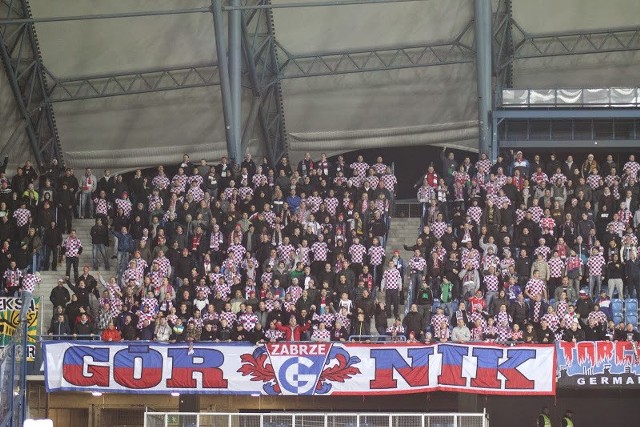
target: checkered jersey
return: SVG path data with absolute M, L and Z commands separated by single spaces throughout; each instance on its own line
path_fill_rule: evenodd
M 512 319 L 508 312 L 504 311 L 504 312 L 500 311 L 495 315 L 496 323 L 498 325 L 502 325 L 504 321 L 505 325 L 509 325 L 512 323 Z
M 291 254 L 292 254 L 296 251 L 295 250 L 294 246 L 290 244 L 285 245 L 281 244 L 277 249 L 277 253 L 279 258 L 279 260 L 287 262 L 290 258 Z
M 224 190 L 223 195 L 224 195 L 224 199 L 230 202 L 235 203 L 237 200 L 238 193 L 238 189 L 237 189 L 233 187 L 229 187 Z
M 240 244 L 233 244 L 228 247 L 227 253 L 232 254 L 233 254 L 233 260 L 235 267 L 239 267 L 240 264 L 246 253 L 246 248 L 245 248 Z
M 219 314 L 219 319 L 222 320 L 226 320 L 228 325 L 230 327 L 234 326 L 237 320 L 237 317 L 233 312 L 229 311 L 224 311 Z
M 212 312 L 207 311 L 202 314 L 202 319 L 206 322 L 214 322 L 219 320 L 219 315 L 218 313 L 214 311 Z
M 155 316 L 154 312 L 150 311 L 146 313 L 141 310 L 137 311 L 138 321 L 136 325 L 137 328 L 140 329 L 144 328 L 144 322 L 148 320 L 149 324 L 153 324 Z
M 565 264 L 563 260 L 559 257 L 553 257 L 549 259 L 548 264 L 551 278 L 559 278 L 563 277 L 564 273 Z
M 105 199 L 101 198 L 94 198 L 94 202 L 95 210 L 97 215 L 102 215 L 106 216 L 108 215 L 108 211 L 111 205 L 112 204 Z
M 439 261 L 443 262 L 446 256 L 447 252 L 445 248 L 441 246 L 438 248 L 439 247 L 434 247 L 431 251 L 431 253 L 437 253 L 437 257 Z
M 326 329 L 315 329 L 312 334 L 311 339 L 313 341 L 327 342 L 330 341 L 330 331 Z
M 597 324 L 602 325 L 606 325 L 607 323 L 607 317 L 604 312 L 600 311 L 591 311 L 588 315 L 587 319 L 588 321 L 595 320 Z
M 371 165 L 371 169 L 373 169 L 376 175 L 383 175 L 386 171 L 387 165 L 386 165 L 383 163 L 375 163 Z
M 405 331 L 404 327 L 400 324 L 401 325 L 397 325 L 393 324 L 386 329 L 386 333 L 389 335 L 404 335 Z
M 310 256 L 311 252 L 311 248 L 307 246 L 308 247 L 299 246 L 295 251 L 297 261 L 301 262 L 305 265 L 309 265 L 311 264 L 311 260 Z
M 612 187 L 615 183 L 616 181 L 620 179 L 620 178 L 617 174 L 615 175 L 609 174 L 604 178 L 605 186 L 610 187 Z
M 184 174 L 180 175 L 181 174 L 177 174 L 175 175 L 174 175 L 171 181 L 172 192 L 178 194 L 185 192 L 188 178 L 188 176 Z
M 546 320 L 548 323 L 549 329 L 553 330 L 551 331 L 555 331 L 559 328 L 560 321 L 559 317 L 554 313 L 545 313 L 542 317 L 541 321 L 542 320 Z
M 200 187 L 196 186 L 191 186 L 193 187 L 190 187 L 187 193 L 188 196 L 191 196 L 192 200 L 196 203 L 198 203 L 202 200 L 204 199 L 204 192 Z
M 543 172 L 536 172 L 531 176 L 531 180 L 537 185 L 539 186 L 544 182 L 548 183 L 549 181 L 547 174 Z
M 311 252 L 313 253 L 313 257 L 314 261 L 327 261 L 328 249 L 328 248 L 327 244 L 323 241 L 324 242 L 316 241 L 311 247 Z
M 397 179 L 394 175 L 390 174 L 384 174 L 386 175 L 382 175 L 380 179 L 383 183 L 384 184 L 384 188 L 388 190 L 393 193 L 395 191 L 395 187 L 397 184 Z
M 447 331 L 449 327 L 449 318 L 443 314 L 436 314 L 432 316 L 431 321 L 431 327 L 432 327 L 434 331 L 438 331 L 440 329 L 443 322 L 447 325 Z
M 379 179 L 377 176 L 373 175 L 370 175 L 366 177 L 365 180 L 369 182 L 371 188 L 375 189 L 378 185 Z
M 538 206 L 532 206 L 528 208 L 527 212 L 530 212 L 532 216 L 532 220 L 537 223 L 539 222 L 542 217 L 544 212 L 542 208 Z
M 415 256 L 410 258 L 407 265 L 408 265 L 408 270 L 412 273 L 423 273 L 426 268 L 427 263 L 426 262 L 425 258 L 421 257 L 415 257 Z
M 510 199 L 506 196 L 496 196 L 494 200 L 494 205 L 499 209 L 507 209 L 510 205 L 511 207 L 512 203 Z
M 554 218 L 550 217 L 543 217 L 540 221 L 540 225 L 543 234 L 549 234 L 553 236 L 556 225 Z
M 630 170 L 632 176 L 637 177 L 638 173 L 640 169 L 640 164 L 637 162 L 633 161 L 629 161 L 627 162 L 626 162 L 623 168 L 624 171 L 629 170 Z
M 537 247 L 534 251 L 534 256 L 542 255 L 544 260 L 548 260 L 551 250 L 548 246 L 545 245 Z
M 477 161 L 475 165 L 477 170 L 488 171 L 489 171 L 492 165 L 492 163 L 490 159 L 481 159 Z
M 171 268 L 170 262 L 168 258 L 164 256 L 160 257 L 158 257 L 154 259 L 153 263 L 157 263 L 159 267 L 159 270 L 163 276 L 164 277 L 169 277 L 170 268 Z
M 331 216 L 335 216 L 336 215 L 338 206 L 339 206 L 339 202 L 337 198 L 333 197 L 328 197 L 324 199 L 324 200 L 327 210 Z
M 529 293 L 531 297 L 538 295 L 543 295 L 544 291 L 546 288 L 544 281 L 540 279 L 531 278 L 526 284 L 525 291 Z
M 556 173 L 551 177 L 551 181 L 554 185 L 555 184 L 559 181 L 563 186 L 565 185 L 567 181 L 567 177 L 564 174 L 560 173 Z
M 475 325 L 476 321 L 480 321 L 481 325 L 482 328 L 486 327 L 487 324 L 485 319 L 481 311 L 477 310 L 474 310 L 474 311 L 468 314 L 469 321 Z
M 508 273 L 510 265 L 511 266 L 515 266 L 515 261 L 513 258 L 509 257 L 510 258 L 503 258 L 500 262 L 500 270 L 502 275 L 506 275 Z
M 245 186 L 243 186 L 238 189 L 239 198 L 243 200 L 249 195 L 251 197 L 253 197 L 254 193 L 253 189 L 251 187 Z
M 625 210 L 620 209 L 618 212 L 619 220 L 619 222 L 625 225 L 625 230 L 630 223 L 632 216 L 632 212 L 628 209 L 623 209 Z
M 159 190 L 164 190 L 168 187 L 169 187 L 170 183 L 169 179 L 164 175 L 157 175 L 157 176 L 153 178 L 152 183 L 153 186 Z
M 244 329 L 248 331 L 252 331 L 257 323 L 259 322 L 258 316 L 254 313 L 248 313 L 247 312 L 240 314 L 238 317 L 238 322 L 243 325 Z
M 41 283 L 41 279 L 39 276 L 30 273 L 23 277 L 22 282 L 22 287 L 23 291 L 24 291 L 32 293 L 34 292 L 36 286 L 40 283 Z
M 335 321 L 340 321 L 345 328 L 345 329 L 350 330 L 351 322 L 349 315 L 343 315 L 343 314 L 339 312 L 335 314 Z
M 18 287 L 20 279 L 23 277 L 22 270 L 17 269 L 13 270 L 7 269 L 4 273 L 3 277 L 5 281 L 5 287 L 10 288 Z
M 425 203 L 435 198 L 436 196 L 435 190 L 430 186 L 428 185 L 423 185 L 418 189 L 417 196 L 417 200 L 420 202 Z
M 382 264 L 385 253 L 385 248 L 380 245 L 376 245 L 369 247 L 367 252 L 369 257 L 369 264 L 373 266 L 377 266 Z
M 484 271 L 488 271 L 490 267 L 494 267 L 498 272 L 499 268 L 500 260 L 496 255 L 486 255 L 482 257 L 481 265 L 482 263 L 482 268 Z
M 216 252 L 220 250 L 221 250 L 224 240 L 223 233 L 219 231 L 217 232 L 212 232 L 210 238 L 209 248 L 213 251 Z
M 228 299 L 229 296 L 231 291 L 231 288 L 228 283 L 223 280 L 225 279 L 221 280 L 220 280 L 214 284 L 212 288 L 213 288 L 214 295 L 220 294 L 221 298 L 224 300 Z
M 359 244 L 352 244 L 348 251 L 352 263 L 362 264 L 364 261 L 364 257 L 367 252 L 365 245 Z
M 280 341 L 284 339 L 285 338 L 285 334 L 277 329 L 273 329 L 269 328 L 271 329 L 266 330 L 264 334 L 267 341 L 272 342 Z
M 197 296 L 199 292 L 203 292 L 204 297 L 207 298 L 209 297 L 211 293 L 211 289 L 210 287 L 205 285 L 206 286 L 196 286 L 195 291 Z
M 589 174 L 586 179 L 587 184 L 589 185 L 592 190 L 594 190 L 599 187 L 599 182 L 601 178 L 601 176 L 597 174 Z
M 453 175 L 455 182 L 464 186 L 469 182 L 470 182 L 470 176 L 465 172 L 456 171 L 452 173 L 454 174 Z
M 18 227 L 22 227 L 26 225 L 31 217 L 31 213 L 28 209 L 24 208 L 19 208 L 14 211 L 13 216 L 15 220 Z
M 255 174 L 252 178 L 252 180 L 251 180 L 254 187 L 255 188 L 259 186 L 264 178 L 266 181 L 266 176 L 262 174 Z
M 603 269 L 606 263 L 604 257 L 600 254 L 595 254 L 597 255 L 592 255 L 588 258 L 587 263 L 588 270 L 590 276 L 601 276 L 604 274 Z
M 152 195 L 151 194 L 148 198 L 148 206 L 149 212 L 153 211 L 159 203 L 161 207 L 162 205 L 162 198 L 158 196 Z
M 483 280 L 485 288 L 488 292 L 497 292 L 499 287 L 499 281 L 497 276 L 495 275 L 489 274 L 485 276 L 484 275 L 484 280 Z
M 68 236 L 63 243 L 63 247 L 65 248 L 65 256 L 69 258 L 78 257 L 79 255 L 80 248 L 82 248 L 82 244 L 80 239 Z
M 500 174 L 498 175 L 496 175 L 496 177 L 495 181 L 498 188 L 499 189 L 505 186 L 507 182 L 508 178 L 506 175 Z
M 568 312 L 568 303 L 565 301 L 559 301 L 556 306 L 556 311 L 557 315 L 560 319 L 564 319 L 566 315 Z
M 511 328 L 508 326 L 499 326 L 495 329 L 497 329 L 497 333 L 498 337 L 497 339 L 499 342 L 503 342 L 508 341 L 511 336 Z
M 122 209 L 125 217 L 129 217 L 131 213 L 132 209 L 132 204 L 130 200 L 128 199 L 116 199 L 115 202 L 117 209 Z
M 260 283 L 264 284 L 265 283 L 271 285 L 273 280 L 273 272 L 266 272 L 266 271 L 261 274 Z
M 480 265 L 480 255 L 478 250 L 474 248 L 470 250 L 464 247 L 461 252 L 461 263 L 464 268 L 468 263 L 471 263 L 474 269 L 479 269 Z
M 137 268 L 128 268 L 123 272 L 122 276 L 122 280 L 126 283 L 129 283 L 130 280 L 134 280 L 138 286 L 141 282 L 142 276 Z
M 447 229 L 447 225 L 446 222 L 442 221 L 435 221 L 430 224 L 430 228 L 436 238 L 439 239 L 444 235 Z
M 263 211 L 263 215 L 265 220 L 271 229 L 275 228 L 276 216 L 274 212 L 270 210 L 271 211 Z
M 397 290 L 401 287 L 402 283 L 402 278 L 398 269 L 394 268 L 388 268 L 383 274 L 383 279 L 385 282 L 385 289 L 390 290 Z
M 482 215 L 482 211 L 481 207 L 477 206 L 470 206 L 467 211 L 467 213 L 475 224 L 479 224 Z
M 313 322 L 318 323 L 323 322 L 328 327 L 333 327 L 336 317 L 331 313 L 327 311 L 326 311 L 322 314 L 318 314 L 317 312 L 313 314 L 312 319 Z
M 375 209 L 379 211 L 384 214 L 388 212 L 389 202 L 389 200 L 385 199 L 376 199 L 374 203 L 375 205 Z
M 497 195 L 499 189 L 499 185 L 494 181 L 490 181 L 486 183 L 483 186 L 487 194 L 488 199 L 489 198 L 493 198 L 493 196 Z
M 356 176 L 365 176 L 366 173 L 369 168 L 369 165 L 365 162 L 354 162 L 352 163 L 351 163 L 350 167 L 353 171 L 353 175 Z
M 196 182 L 197 186 L 202 186 L 204 180 L 202 175 L 196 174 L 194 175 L 189 176 L 188 181 L 188 185 L 192 185 L 193 182 Z
M 322 202 L 322 198 L 321 197 L 312 195 L 306 198 L 306 203 L 309 208 L 310 211 L 314 213 L 318 211 Z
M 292 296 L 291 297 L 293 303 L 295 304 L 300 298 L 302 296 L 303 290 L 300 286 L 295 285 L 297 286 L 292 285 L 287 288 L 287 293 Z
M 516 209 L 516 224 L 520 224 L 525 217 L 526 215 L 526 210 L 518 209 Z

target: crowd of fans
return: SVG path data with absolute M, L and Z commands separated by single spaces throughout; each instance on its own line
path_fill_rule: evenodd
M 637 251 L 640 218 L 638 174 L 640 167 L 632 155 L 620 168 L 610 155 L 600 165 L 591 154 L 580 165 L 570 156 L 561 161 L 553 154 L 544 161 L 536 154 L 531 161 L 520 152 L 502 153 L 494 164 L 483 154 L 475 164 L 468 157 L 458 164 L 453 153 L 443 150 L 441 171 L 432 164 L 416 184 L 422 215 L 420 233 L 414 245 L 404 246 L 414 254 L 405 261 L 397 250 L 385 258 L 390 204 L 398 181 L 380 156 L 370 165 L 361 157 L 347 165 L 341 155 L 332 163 L 324 155 L 315 162 L 308 153 L 297 165 L 290 165 L 286 157 L 273 169 L 265 159 L 257 166 L 249 154 L 240 165 L 231 165 L 225 157 L 216 165 L 192 164 L 187 154 L 178 166 L 160 166 L 148 176 L 138 169 L 132 177 L 112 176 L 108 169 L 98 180 L 88 168 L 80 178 L 55 163 L 40 176 L 28 162 L 10 181 L 3 173 L 0 177 L 0 254 L 4 294 L 30 297 L 39 281 L 38 270 L 55 269 L 64 257 L 66 274 L 51 291 L 50 300 L 56 308 L 48 331 L 54 338 L 98 336 L 107 341 L 152 340 L 159 342 L 229 341 L 266 342 L 285 340 L 344 341 L 353 338 L 367 340 L 447 341 L 543 342 L 615 339 L 637 340 L 636 324 L 612 324 L 611 298 L 637 297 L 640 290 L 640 262 Z M 95 219 L 90 242 L 81 242 L 71 224 L 75 216 Z M 80 253 L 91 245 L 93 265 L 78 269 Z
M 560 161 L 553 153 L 546 160 L 537 155 L 528 160 L 521 151 L 501 153 L 494 164 L 483 154 L 475 164 L 467 157 L 459 164 L 453 154 L 443 150 L 441 174 L 432 164 L 416 184 L 418 201 L 422 204 L 422 227 L 415 244 L 404 248 L 415 252 L 408 262 L 409 288 L 418 307 L 412 307 L 421 322 L 409 327 L 405 317 L 405 329 L 434 340 L 550 343 L 556 341 L 606 340 L 638 340 L 637 323 L 612 322 L 611 298 L 638 297 L 640 290 L 640 261 L 637 248 L 640 217 L 638 174 L 640 167 L 632 154 L 621 166 L 609 155 L 599 164 L 591 153 L 581 164 L 570 155 Z M 629 317 L 637 319 L 637 311 Z M 430 315 L 436 305 L 436 315 Z
M 112 176 L 108 169 L 99 179 L 88 169 L 78 178 L 72 169 L 60 169 L 54 161 L 50 169 L 39 176 L 29 164 L 19 169 L 11 181 L 2 175 L 4 222 L 2 260 L 3 294 L 15 296 L 33 291 L 39 281 L 38 270 L 57 270 L 64 257 L 66 274 L 51 291 L 50 300 L 55 308 L 49 331 L 53 337 L 102 335 L 107 340 L 203 341 L 273 341 L 285 339 L 346 339 L 352 334 L 368 335 L 370 320 L 380 309 L 386 323 L 387 311 L 375 301 L 383 275 L 389 204 L 398 181 L 380 156 L 370 165 L 360 156 L 348 165 L 342 156 L 330 163 L 325 156 L 314 162 L 308 154 L 293 167 L 285 157 L 273 169 L 265 159 L 257 166 L 248 154 L 241 164 L 231 165 L 225 157 L 216 165 L 191 163 L 187 154 L 179 165 L 156 168 L 149 176 L 138 169 L 132 177 Z M 91 231 L 91 242 L 81 241 L 72 225 L 75 217 L 96 219 Z M 78 269 L 82 250 L 91 250 L 93 265 Z M 402 282 L 386 281 L 399 292 Z

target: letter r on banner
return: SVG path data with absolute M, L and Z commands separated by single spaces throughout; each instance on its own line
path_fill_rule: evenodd
M 188 354 L 188 348 L 169 348 L 168 355 L 172 360 L 172 367 L 171 378 L 167 378 L 167 387 L 172 388 L 192 388 L 197 387 L 197 383 L 194 374 L 199 372 L 202 378 L 201 385 L 202 388 L 228 388 L 228 382 L 224 377 L 224 372 L 219 368 L 223 365 L 224 357 L 220 351 L 213 349 L 195 348 L 192 355 Z

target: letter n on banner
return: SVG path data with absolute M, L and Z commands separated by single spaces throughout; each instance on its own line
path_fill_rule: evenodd
M 370 382 L 370 389 L 386 389 L 397 388 L 397 382 L 393 377 L 394 370 L 412 387 L 429 386 L 429 380 L 428 370 L 429 362 L 429 358 L 434 352 L 433 347 L 426 347 L 422 348 L 412 348 L 408 349 L 407 354 L 413 360 L 410 366 L 396 349 L 370 349 L 370 355 L 375 361 L 375 377 Z

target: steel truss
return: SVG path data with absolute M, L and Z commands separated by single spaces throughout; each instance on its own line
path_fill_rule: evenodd
M 406 46 L 328 52 L 313 54 L 291 54 L 282 44 L 277 43 L 278 55 L 284 58 L 279 67 L 280 79 L 322 76 L 412 68 L 467 63 L 474 63 L 475 54 L 473 46 L 473 23 L 469 22 L 455 39 L 449 42 Z
M 15 99 L 23 121 L 36 163 L 41 166 L 55 158 L 62 164 L 62 153 L 53 109 L 47 101 L 47 83 L 44 73 L 38 39 L 33 23 L 20 23 L 21 20 L 31 20 L 31 10 L 28 0 L 1 0 L 0 5 L 0 15 L 3 19 L 0 29 L 0 56 L 3 64 Z
M 272 10 L 268 8 L 242 10 L 242 47 L 254 98 L 244 131 L 242 142 L 245 147 L 257 120 L 259 124 L 261 133 L 269 160 L 274 166 L 288 151 L 288 139 L 286 131 L 282 90 L 279 75 L 278 57 L 280 53 L 277 48 L 273 19 Z M 271 4 L 271 0 L 250 0 L 247 5 L 260 6 L 267 6 Z
M 52 83 L 48 95 L 47 102 L 61 102 L 109 97 L 123 95 L 136 94 L 219 85 L 217 64 L 204 64 L 184 67 L 162 68 L 132 72 L 117 73 L 71 78 L 57 78 L 49 70 L 45 68 L 46 75 Z

